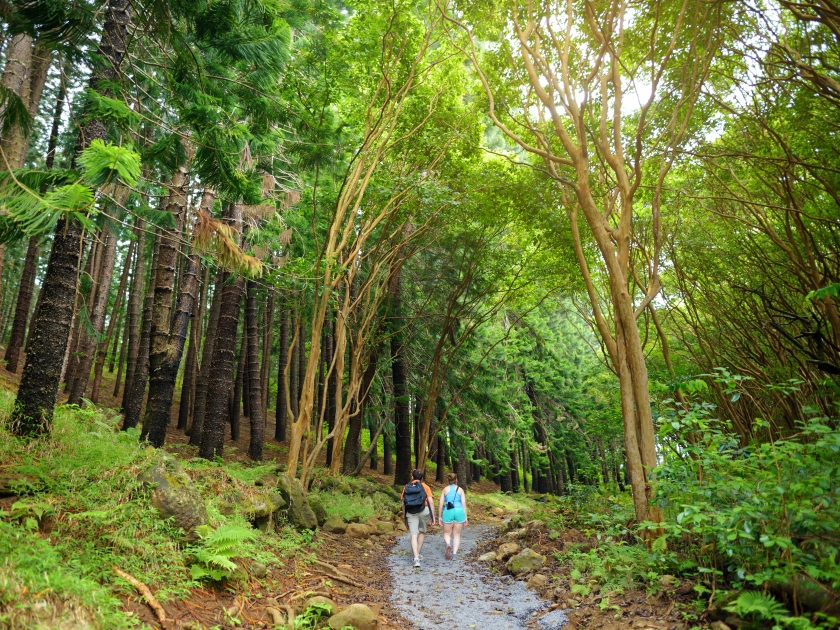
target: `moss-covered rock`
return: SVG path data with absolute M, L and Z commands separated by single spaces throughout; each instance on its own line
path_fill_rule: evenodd
M 320 500 L 317 497 L 309 495 L 308 500 L 309 505 L 315 515 L 319 527 L 323 527 L 324 523 L 327 521 L 328 515 Z
M 328 622 L 330 628 L 334 630 L 339 630 L 348 626 L 355 628 L 357 630 L 377 630 L 379 624 L 377 615 L 367 606 L 363 604 L 352 604 L 343 611 L 332 616 Z
M 538 570 L 545 565 L 546 557 L 530 549 L 525 549 L 520 552 L 509 559 L 506 565 L 507 570 L 511 575 L 516 576 L 532 571 Z
M 317 517 L 310 506 L 303 488 L 298 480 L 284 474 L 279 475 L 277 489 L 280 494 L 288 506 L 288 517 L 293 526 L 300 530 L 307 529 L 316 529 L 318 525 Z
M 138 479 L 144 487 L 151 490 L 151 503 L 162 519 L 172 518 L 176 525 L 183 529 L 189 542 L 197 540 L 196 527 L 207 523 L 208 517 L 204 501 L 189 477 L 174 457 L 161 452 L 158 462 L 140 474 Z

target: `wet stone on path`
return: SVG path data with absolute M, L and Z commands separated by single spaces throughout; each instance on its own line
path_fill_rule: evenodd
M 444 556 L 445 549 L 441 529 L 435 528 L 427 536 L 422 552 L 424 558 L 420 569 L 413 569 L 409 535 L 400 536 L 388 559 L 393 583 L 392 604 L 401 615 L 414 623 L 417 630 L 444 629 L 451 630 L 525 630 L 531 628 L 546 630 L 559 630 L 568 620 L 562 611 L 556 610 L 534 620 L 534 615 L 549 606 L 549 602 L 542 601 L 520 581 L 490 573 L 484 567 L 469 563 L 460 557 L 447 561 Z M 464 532 L 459 556 L 469 553 L 476 545 L 477 540 L 491 534 L 491 528 L 483 526 L 470 526 Z

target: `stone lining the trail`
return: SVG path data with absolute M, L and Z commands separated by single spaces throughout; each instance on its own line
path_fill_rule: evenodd
M 396 610 L 405 618 L 414 623 L 417 630 L 424 630 L 444 628 L 448 630 L 524 630 L 538 627 L 542 630 L 560 630 L 568 621 L 563 611 L 555 610 L 535 620 L 534 614 L 551 604 L 541 600 L 520 581 L 490 573 L 484 568 L 461 557 L 450 561 L 443 556 L 445 550 L 441 528 L 434 528 L 427 536 L 422 552 L 424 558 L 421 569 L 413 569 L 409 534 L 399 537 L 388 559 L 393 585 L 392 602 Z M 469 553 L 476 545 L 477 539 L 489 536 L 493 530 L 485 526 L 470 526 L 464 530 L 459 556 Z

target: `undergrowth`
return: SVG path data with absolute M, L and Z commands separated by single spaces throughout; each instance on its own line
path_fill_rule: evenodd
M 119 594 L 136 595 L 134 589 L 114 573 L 115 565 L 150 586 L 161 603 L 187 597 L 205 575 L 190 574 L 190 564 L 202 563 L 184 543 L 184 532 L 158 516 L 136 477 L 159 457 L 155 449 L 138 444 L 137 430 L 119 431 L 119 418 L 103 408 L 56 407 L 51 437 L 27 442 L 17 439 L 4 429 L 13 401 L 12 393 L 0 390 L 0 457 L 4 474 L 26 475 L 21 483 L 26 494 L 0 512 L 0 628 L 57 628 L 65 617 L 76 619 L 82 627 L 123 628 L 136 626 L 140 622 L 124 609 Z M 269 566 L 283 564 L 283 558 L 298 555 L 301 547 L 312 544 L 312 537 L 286 528 L 268 535 L 253 529 L 243 516 L 221 515 L 211 489 L 213 483 L 235 484 L 244 493 L 265 470 L 266 466 L 226 465 L 200 460 L 185 465 L 206 501 L 210 524 L 213 529 L 238 528 L 252 532 L 236 547 L 236 556 Z

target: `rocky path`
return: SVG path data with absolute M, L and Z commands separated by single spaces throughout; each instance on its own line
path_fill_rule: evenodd
M 444 546 L 441 528 L 435 528 L 424 544 L 422 569 L 413 569 L 409 535 L 400 536 L 388 559 L 393 584 L 392 605 L 404 617 L 414 623 L 417 630 L 445 628 L 449 630 L 520 630 L 538 628 L 542 630 L 558 630 L 567 622 L 565 615 L 558 609 L 540 617 L 538 613 L 548 606 L 523 584 L 508 577 L 492 574 L 483 567 L 462 558 L 447 562 L 444 556 Z M 467 555 L 475 546 L 478 539 L 491 534 L 492 528 L 485 526 L 471 526 L 465 530 L 459 555 Z

